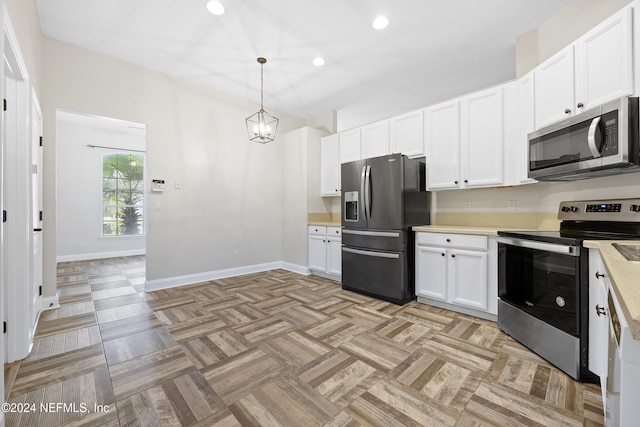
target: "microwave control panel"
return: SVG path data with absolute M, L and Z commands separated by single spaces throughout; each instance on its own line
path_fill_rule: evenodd
M 618 154 L 618 130 L 617 115 L 618 111 L 613 111 L 602 115 L 603 129 L 603 144 L 601 150 L 601 156 L 609 156 Z

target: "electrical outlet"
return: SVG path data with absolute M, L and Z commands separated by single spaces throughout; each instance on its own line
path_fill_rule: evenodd
M 236 259 L 238 259 L 240 255 L 240 251 L 239 250 L 235 250 L 233 254 L 233 257 Z
M 181 189 L 181 181 L 179 179 L 175 179 L 177 180 L 174 180 L 174 188 L 177 189 Z
M 507 203 L 507 210 L 510 212 L 515 212 L 516 210 L 516 201 L 514 200 L 509 200 Z
M 465 201 L 463 205 L 464 207 L 464 211 L 470 211 L 471 209 L 471 202 L 467 201 Z

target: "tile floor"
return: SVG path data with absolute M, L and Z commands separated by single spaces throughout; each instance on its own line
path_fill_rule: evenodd
M 32 353 L 25 361 L 5 366 L 8 401 L 34 410 L 7 414 L 7 426 L 323 426 L 600 426 L 603 420 L 599 387 L 576 382 L 498 330 L 495 323 L 413 302 L 401 307 L 342 290 L 335 281 L 278 270 L 148 293 L 144 292 L 145 265 L 143 256 L 101 260 L 58 264 L 58 274 L 61 308 L 42 313 Z

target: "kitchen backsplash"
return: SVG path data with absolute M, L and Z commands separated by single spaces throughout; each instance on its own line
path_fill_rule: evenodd
M 555 230 L 559 229 L 560 222 L 557 219 L 557 214 L 539 213 L 435 213 L 433 223 L 437 225 L 483 227 L 534 229 Z
M 308 223 L 332 223 L 341 224 L 341 216 L 340 212 L 335 212 L 331 213 L 308 213 Z

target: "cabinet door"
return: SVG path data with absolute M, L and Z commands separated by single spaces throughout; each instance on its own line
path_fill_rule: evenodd
M 387 155 L 390 153 L 389 148 L 389 120 L 384 121 L 365 126 L 361 130 L 361 140 L 362 159 Z
M 309 269 L 319 271 L 326 272 L 327 260 L 327 252 L 326 235 L 309 235 L 308 240 L 309 247 L 308 250 L 308 259 Z
M 342 250 L 341 239 L 329 236 L 328 235 L 327 242 L 327 273 L 338 276 L 341 276 L 341 260 Z
M 451 249 L 448 255 L 448 270 L 450 285 L 450 302 L 453 303 L 485 311 L 487 310 L 488 279 L 487 278 L 487 252 L 468 251 Z
M 520 111 L 518 123 L 519 123 L 518 149 L 516 150 L 517 158 L 512 160 L 518 165 L 518 181 L 521 183 L 535 182 L 535 180 L 528 177 L 528 152 L 529 148 L 528 141 L 528 134 L 535 130 L 535 100 L 534 95 L 535 91 L 534 74 L 530 73 L 520 79 L 518 82 L 520 90 Z
M 442 248 L 438 248 L 421 246 L 416 246 L 416 281 L 415 285 L 416 291 L 416 295 L 443 301 L 447 301 L 447 263 L 446 250 Z
M 340 163 L 345 163 L 361 159 L 361 135 L 360 128 L 359 128 L 339 133 L 339 141 Z
M 575 85 L 576 95 L 574 108 L 579 112 L 616 98 L 631 94 L 633 90 L 631 19 L 631 8 L 627 7 L 608 19 L 581 38 L 575 44 Z
M 573 103 L 574 101 L 574 53 L 573 46 L 569 46 L 552 57 L 539 66 L 534 72 L 535 86 L 535 120 L 537 129 L 570 116 L 574 113 Z
M 422 110 L 393 117 L 390 121 L 390 153 L 401 153 L 406 155 L 415 157 L 424 155 L 424 114 Z
M 607 315 L 607 302 L 606 297 L 608 285 L 605 275 L 605 268 L 598 251 L 590 250 L 589 255 L 589 312 L 588 310 L 589 326 L 588 331 L 589 335 L 588 364 L 589 370 L 599 376 L 606 389 L 607 363 L 608 356 L 606 343 L 608 342 L 609 322 Z
M 321 139 L 321 196 L 340 196 L 340 171 L 339 148 L 338 135 L 334 134 Z
M 461 138 L 460 151 L 462 155 L 462 186 L 467 187 L 479 187 L 503 184 L 503 160 L 504 140 L 503 117 L 503 91 L 502 86 L 464 97 L 461 101 Z
M 427 184 L 430 189 L 459 188 L 460 166 L 460 127 L 459 104 L 457 100 L 430 107 L 425 112 L 425 122 L 427 157 Z

